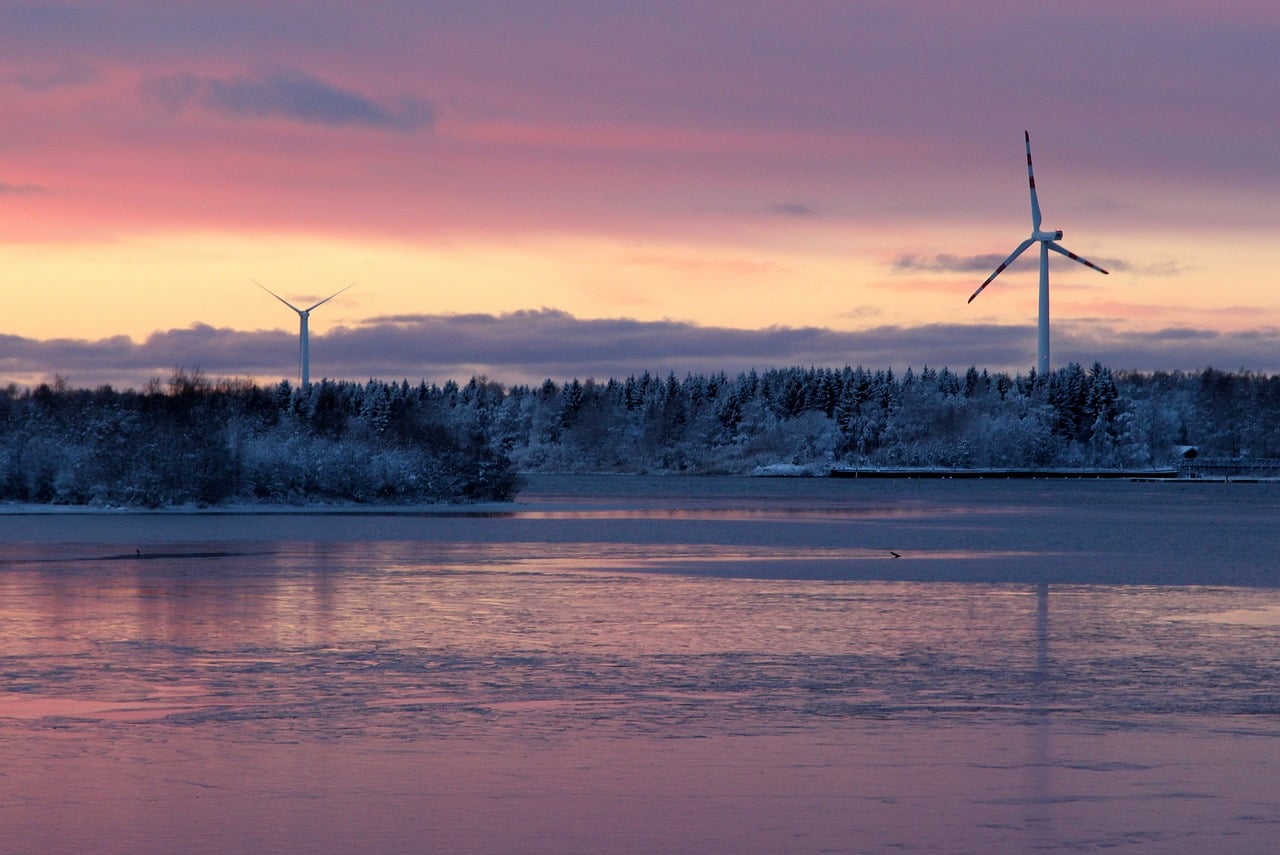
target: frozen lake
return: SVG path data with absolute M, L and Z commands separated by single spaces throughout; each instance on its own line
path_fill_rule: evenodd
M 1280 485 L 1029 481 L 895 481 L 538 477 L 515 504 L 392 512 L 0 513 L 0 851 L 57 853 L 496 853 L 1063 852 L 1259 853 L 1280 839 L 1280 532 Z

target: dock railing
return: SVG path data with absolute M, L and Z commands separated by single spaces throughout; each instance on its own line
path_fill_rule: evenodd
M 1199 457 L 1178 462 L 1178 478 L 1241 479 L 1280 480 L 1280 458 L 1212 458 Z

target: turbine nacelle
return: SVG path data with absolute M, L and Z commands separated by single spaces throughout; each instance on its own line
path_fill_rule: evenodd
M 1031 234 L 1031 239 L 1037 241 L 1052 241 L 1061 239 L 1063 236 L 1063 230 L 1043 231 L 1037 229 Z

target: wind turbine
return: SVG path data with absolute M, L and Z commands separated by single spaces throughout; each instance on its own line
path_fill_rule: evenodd
M 1033 172 L 1029 132 L 1024 131 L 1026 146 L 1032 220 L 1032 232 L 1030 237 L 1022 242 L 996 269 L 969 298 L 970 303 L 1003 271 L 1020 255 L 1034 243 L 1040 242 L 1039 306 L 1037 374 L 1042 377 L 1048 375 L 1050 358 L 1048 253 L 1050 249 L 1105 275 L 1108 271 L 1066 249 L 1056 242 L 1064 236 L 1061 230 L 1041 231 L 1041 214 Z
M 251 279 L 254 283 L 298 314 L 300 321 L 299 369 L 301 386 L 305 388 L 309 386 L 309 329 L 308 325 L 310 313 L 315 309 L 352 287 L 356 283 L 352 283 L 318 302 L 306 309 L 299 308 L 256 281 Z

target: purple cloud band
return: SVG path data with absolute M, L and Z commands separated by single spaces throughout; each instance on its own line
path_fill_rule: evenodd
M 603 379 L 641 373 L 737 371 L 791 365 L 890 367 L 969 367 L 1025 373 L 1034 360 L 1035 330 L 1024 326 L 939 324 L 913 327 L 882 326 L 860 331 L 780 327 L 758 330 L 703 326 L 686 322 L 578 318 L 560 311 L 546 309 L 499 314 L 387 316 L 311 337 L 312 378 L 464 380 L 479 373 L 505 383 L 592 377 Z M 200 369 L 209 375 L 264 378 L 296 377 L 297 335 L 283 331 L 244 331 L 195 325 L 155 333 L 139 343 L 121 335 L 97 341 L 0 336 L 0 381 L 27 385 L 61 376 L 74 386 L 143 386 L 150 378 L 166 378 L 175 368 Z M 1280 373 L 1280 356 L 1269 356 L 1277 330 L 1261 329 L 1231 333 L 1182 326 L 1147 332 L 1120 331 L 1109 326 L 1062 322 L 1055 327 L 1054 363 L 1099 361 L 1115 369 L 1196 371 L 1205 367 Z
M 298 71 L 286 70 L 259 77 L 237 76 L 226 79 L 203 77 L 188 73 L 147 77 L 140 83 L 143 101 L 176 113 L 194 104 L 225 116 L 236 118 L 281 118 L 305 124 L 333 126 L 357 126 L 404 131 L 430 126 L 434 120 L 434 109 L 427 101 L 413 100 L 394 105 L 385 104 Z

